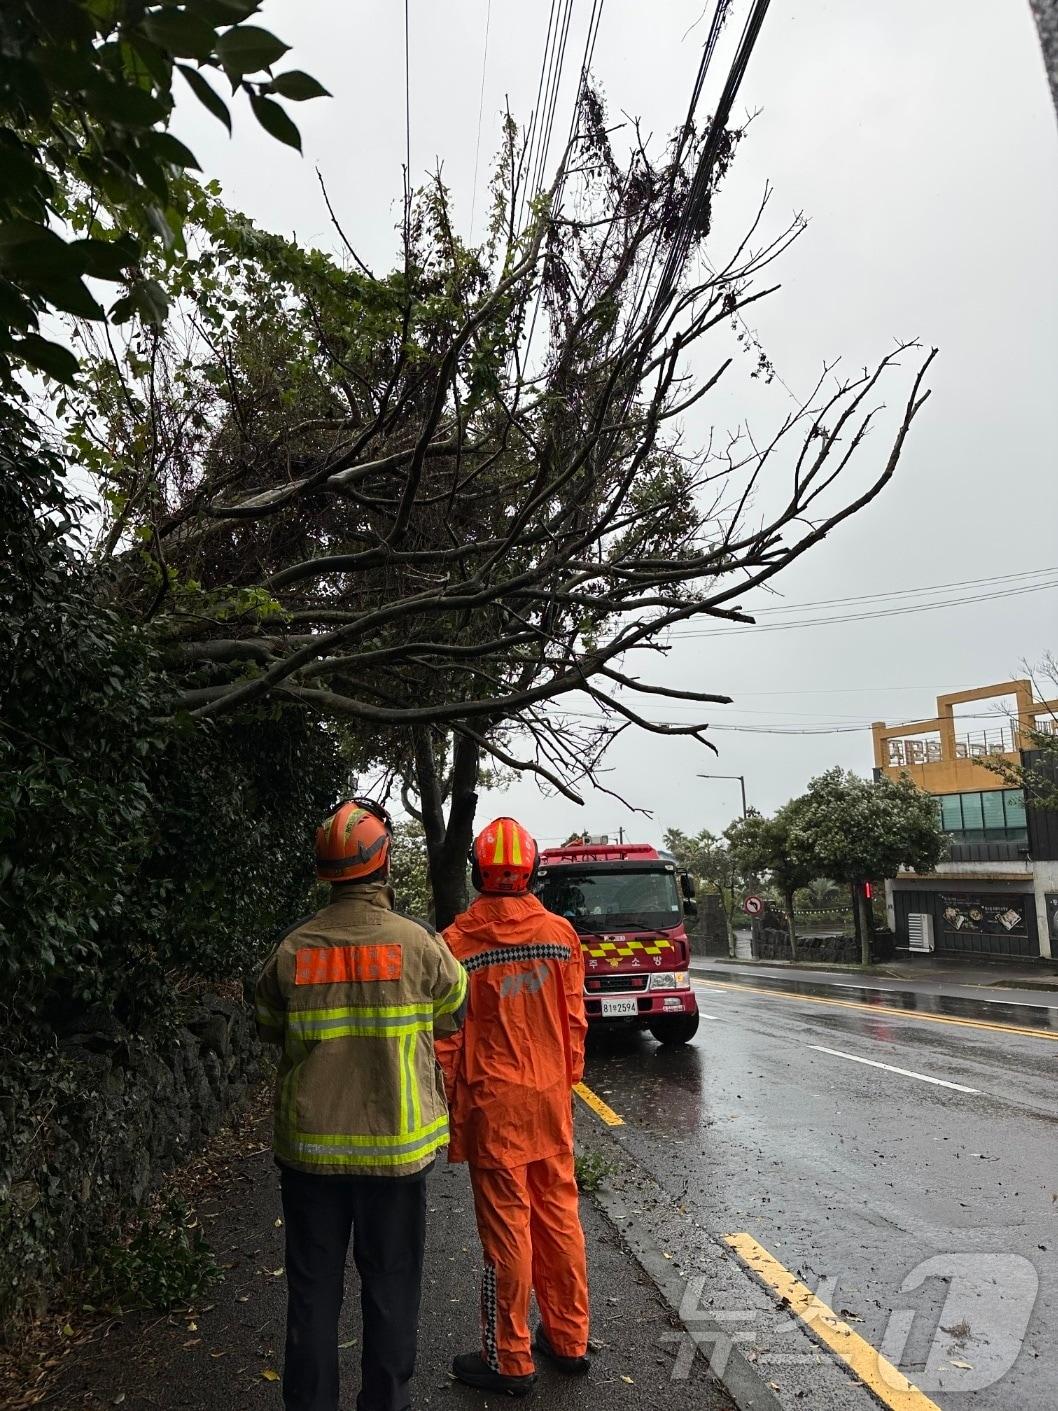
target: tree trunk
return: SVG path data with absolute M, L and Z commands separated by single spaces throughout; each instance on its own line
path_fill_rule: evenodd
M 790 955 L 792 961 L 797 961 L 798 957 L 796 928 L 794 908 L 794 894 L 792 891 L 784 894 L 784 900 L 787 914 Z
M 431 731 L 415 730 L 415 755 L 416 777 L 427 849 L 431 889 L 434 903 L 434 925 L 440 930 L 447 926 L 467 905 L 467 857 L 471 846 L 477 799 L 476 788 L 480 747 L 473 741 L 457 733 L 453 736 L 452 769 L 447 791 L 441 784 Z M 445 817 L 446 796 L 449 814 Z
M 856 884 L 853 888 L 855 913 L 857 921 L 857 928 L 860 939 L 861 963 L 869 966 L 871 959 L 871 946 L 872 928 L 862 884 Z

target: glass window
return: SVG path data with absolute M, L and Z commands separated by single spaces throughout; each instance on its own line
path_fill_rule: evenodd
M 673 928 L 680 922 L 680 900 L 674 873 L 658 869 L 607 869 L 591 870 L 569 866 L 555 866 L 547 870 L 536 886 L 537 893 L 547 909 L 570 920 L 578 931 L 590 933 L 600 930 Z
M 941 826 L 947 832 L 961 832 L 963 825 L 962 820 L 961 797 L 957 794 L 941 796 Z
M 1003 803 L 1003 789 L 983 792 L 980 797 L 982 801 L 984 826 L 987 830 L 1006 829 L 1006 821 Z
M 1023 830 L 1027 828 L 1027 823 L 1023 790 L 1005 790 L 1004 795 L 1004 800 L 1006 820 L 1006 826 L 1011 829 L 1018 829 Z
M 984 828 L 982 796 L 979 792 L 962 794 L 963 823 L 966 830 L 979 830 Z

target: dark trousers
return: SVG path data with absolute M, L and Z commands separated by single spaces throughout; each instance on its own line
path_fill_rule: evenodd
M 416 1353 L 425 1233 L 426 1194 L 424 1177 L 410 1179 L 313 1175 L 282 1168 L 281 1185 L 285 1224 L 288 1309 L 283 1391 L 285 1411 L 339 1411 L 338 1322 L 343 1301 L 346 1258 L 352 1234 L 354 1260 L 360 1277 L 363 1333 L 361 1389 L 357 1403 L 358 1411 L 408 1411 Z

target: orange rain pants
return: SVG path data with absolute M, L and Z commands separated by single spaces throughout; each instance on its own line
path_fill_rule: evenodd
M 529 1323 L 530 1291 L 534 1289 L 543 1325 L 552 1348 L 561 1356 L 580 1357 L 587 1352 L 589 1319 L 585 1245 L 579 1214 L 573 1155 L 571 1151 L 512 1169 L 470 1166 L 478 1228 L 484 1255 L 481 1309 L 484 1360 L 505 1375 L 524 1376 L 534 1371 Z
M 482 1356 L 493 1369 L 517 1377 L 533 1372 L 529 1315 L 530 1291 L 535 1289 L 544 1329 L 556 1354 L 572 1357 L 585 1355 L 588 1338 L 588 1293 L 584 1241 L 574 1169 L 570 1087 L 582 1078 L 584 1041 L 583 960 L 579 938 L 568 922 L 546 911 L 535 896 L 482 896 L 445 931 L 445 939 L 470 976 L 468 1006 L 462 1031 L 435 1040 L 450 1104 L 451 1139 L 449 1161 L 468 1161 L 484 1260 L 482 1287 Z

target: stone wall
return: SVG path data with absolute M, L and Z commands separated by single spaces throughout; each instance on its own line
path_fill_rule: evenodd
M 153 1035 L 132 1034 L 106 1013 L 91 1013 L 59 1038 L 53 1051 L 24 1060 L 6 1074 L 0 1105 L 0 1324 L 10 1328 L 20 1315 L 39 1311 L 64 1274 L 87 1261 L 101 1245 L 112 1241 L 124 1220 L 139 1207 L 165 1174 L 210 1138 L 261 1075 L 261 1050 L 255 1035 L 251 1010 L 239 999 L 204 994 L 187 1003 L 181 1018 Z
M 824 962 L 854 965 L 860 963 L 860 943 L 854 936 L 834 935 L 797 937 L 798 962 Z M 753 925 L 752 951 L 754 959 L 790 961 L 790 945 L 788 931 L 762 925 Z M 872 938 L 871 961 L 890 959 L 893 954 L 894 937 L 891 932 L 876 931 Z
M 727 956 L 729 952 L 727 926 L 721 899 L 717 894 L 703 893 L 697 897 L 698 915 L 684 920 L 692 956 Z

